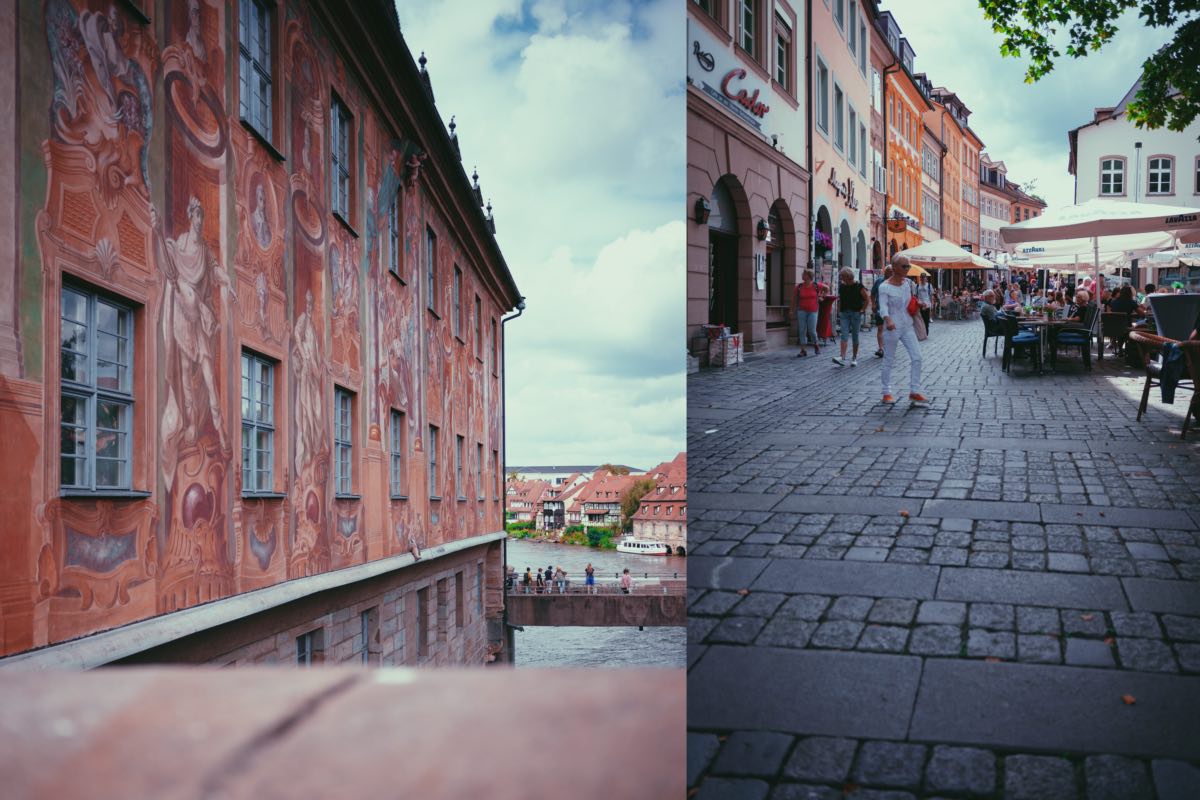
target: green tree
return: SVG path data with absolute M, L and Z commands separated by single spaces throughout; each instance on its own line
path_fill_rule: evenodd
M 1200 0 L 1002 0 L 979 0 L 985 17 L 992 22 L 994 31 L 1002 36 L 1000 51 L 1003 56 L 1020 57 L 1027 52 L 1029 60 L 1025 81 L 1033 84 L 1052 70 L 1056 59 L 1062 56 L 1060 32 L 1065 31 L 1068 36 L 1064 54 L 1078 59 L 1100 49 L 1111 40 L 1117 31 L 1116 21 L 1123 12 L 1136 8 L 1145 27 L 1174 28 L 1174 39 L 1143 62 L 1141 87 L 1127 111 L 1130 119 L 1138 126 L 1153 129 L 1164 127 L 1181 132 L 1200 114 Z
M 622 529 L 627 531 L 632 528 L 632 516 L 637 512 L 642 498 L 655 487 L 655 482 L 647 477 L 636 481 L 623 495 L 621 499 L 621 519 Z
M 627 467 L 614 465 L 610 463 L 606 463 L 597 467 L 596 471 L 606 470 L 613 475 L 626 475 L 630 474 L 630 469 Z

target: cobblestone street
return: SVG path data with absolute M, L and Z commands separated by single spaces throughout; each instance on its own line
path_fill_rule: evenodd
M 924 349 L 926 409 L 907 404 L 908 359 L 901 349 L 893 377 L 900 403 L 883 406 L 874 332 L 865 334 L 858 368 L 832 365 L 836 344 L 798 360 L 793 346 L 689 377 L 689 782 L 699 798 L 1056 798 L 1198 798 L 1200 788 L 1200 431 L 1184 443 L 1178 437 L 1189 392 L 1164 407 L 1155 387 L 1146 417 L 1134 420 L 1145 377 L 1112 355 L 1085 372 L 1078 354 L 1060 353 L 1057 373 L 1041 376 L 1021 359 L 1005 374 L 991 348 L 982 360 L 980 321 L 935 323 Z

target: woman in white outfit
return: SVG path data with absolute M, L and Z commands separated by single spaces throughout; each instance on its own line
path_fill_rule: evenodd
M 914 286 L 906 276 L 909 265 L 908 257 L 898 253 L 893 259 L 891 277 L 879 287 L 879 314 L 884 320 L 883 345 L 884 354 L 881 375 L 884 403 L 895 403 L 890 381 L 898 343 L 902 343 L 907 351 L 910 359 L 910 388 L 909 399 L 914 404 L 924 404 L 929 401 L 921 392 L 921 371 L 922 361 L 919 344 L 913 325 L 913 319 L 908 310 L 910 299 L 914 297 Z

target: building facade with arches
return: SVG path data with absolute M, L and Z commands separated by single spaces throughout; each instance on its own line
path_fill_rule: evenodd
M 789 336 L 788 306 L 799 269 L 809 261 L 809 174 L 804 165 L 807 143 L 804 5 L 780 0 L 738 3 L 710 0 L 688 4 L 687 69 L 687 266 L 687 336 L 689 353 L 707 362 L 707 325 L 720 325 L 742 335 L 745 351 L 759 351 L 786 344 Z

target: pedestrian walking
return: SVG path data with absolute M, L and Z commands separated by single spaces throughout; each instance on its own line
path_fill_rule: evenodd
M 595 594 L 595 580 L 594 569 L 590 561 L 585 568 L 585 584 L 587 588 L 587 592 L 590 594 Z
M 893 268 L 889 265 L 884 268 L 883 275 L 876 278 L 871 289 L 870 298 L 873 311 L 872 320 L 876 328 L 876 334 L 878 347 L 875 356 L 881 359 L 884 355 L 884 348 L 883 341 L 884 325 L 881 313 L 879 294 L 879 289 L 883 283 L 891 277 Z
M 918 276 L 918 281 L 916 289 L 918 301 L 920 305 L 920 313 L 925 325 L 927 332 L 930 328 L 931 312 L 933 302 L 931 285 L 929 284 L 927 275 L 923 274 Z
M 839 309 L 840 345 L 840 355 L 833 358 L 833 363 L 844 367 L 848 342 L 852 341 L 852 359 L 850 363 L 852 367 L 856 366 L 859 350 L 859 336 L 863 314 L 869 302 L 869 295 L 865 288 L 855 277 L 854 270 L 844 266 L 839 273 L 838 305 Z
M 621 589 L 624 594 L 631 594 L 632 578 L 629 569 L 625 568 L 620 580 Z
M 883 346 L 884 350 L 881 378 L 884 403 L 891 404 L 897 402 L 891 391 L 890 379 L 898 343 L 903 343 L 910 360 L 910 403 L 922 405 L 929 401 L 921 392 L 921 375 L 922 359 L 912 317 L 920 307 L 914 295 L 912 282 L 905 277 L 909 266 L 909 259 L 901 253 L 893 257 L 892 276 L 879 287 L 880 313 L 884 322 Z
M 819 355 L 820 351 L 816 325 L 819 308 L 819 289 L 813 281 L 813 271 L 805 269 L 803 273 L 802 282 L 794 288 L 792 300 L 792 311 L 797 323 L 797 339 L 800 349 L 797 357 L 807 356 L 806 340 L 811 340 L 815 354 Z

